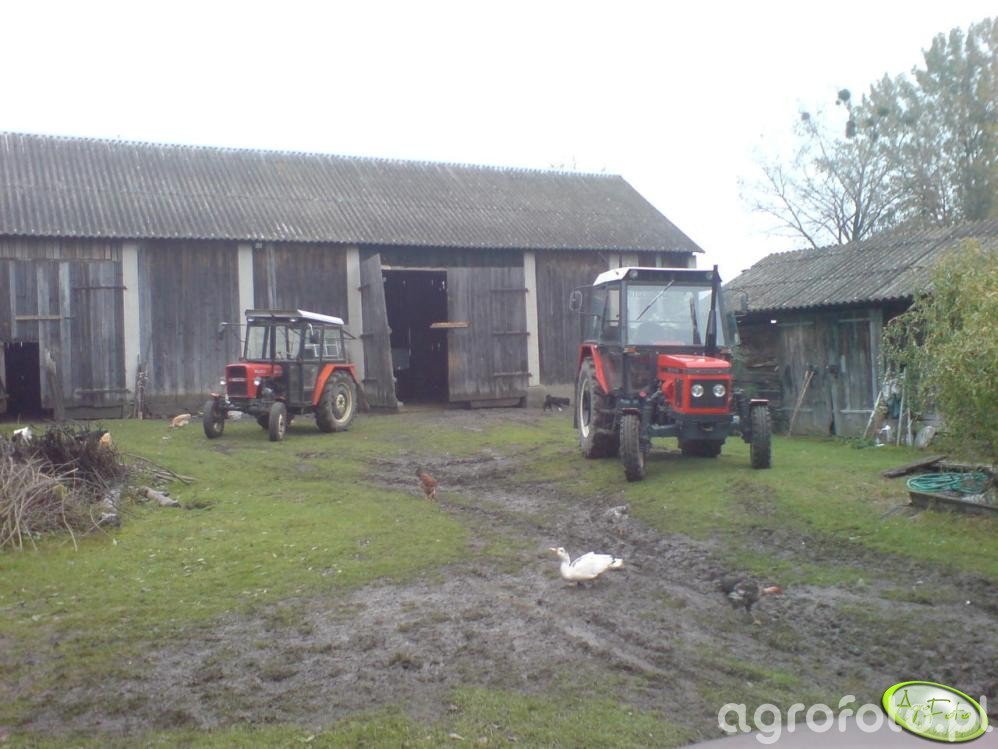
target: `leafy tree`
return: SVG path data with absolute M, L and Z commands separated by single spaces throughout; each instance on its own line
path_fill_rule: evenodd
M 803 113 L 797 127 L 797 145 L 792 160 L 759 163 L 763 178 L 750 187 L 750 205 L 778 220 L 780 231 L 803 239 L 813 247 L 856 241 L 904 223 L 942 225 L 998 215 L 998 20 L 988 19 L 971 26 L 965 34 L 960 28 L 936 37 L 924 55 L 925 67 L 913 69 L 911 76 L 883 77 L 855 104 L 848 90 L 839 91 L 836 103 L 848 113 L 843 128 L 828 114 Z
M 929 291 L 917 299 L 908 311 L 890 321 L 884 331 L 883 352 L 887 371 L 904 372 L 908 395 L 915 411 L 934 406 L 941 413 L 953 442 L 972 450 L 984 450 L 994 463 L 998 458 L 998 339 L 993 330 L 998 314 L 998 251 L 984 248 L 977 241 L 965 241 L 961 248 L 942 260 L 934 270 Z

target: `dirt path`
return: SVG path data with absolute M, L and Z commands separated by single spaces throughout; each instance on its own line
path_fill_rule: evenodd
M 817 694 L 874 698 L 895 679 L 926 678 L 925 664 L 947 664 L 930 675 L 977 695 L 998 693 L 989 664 L 994 662 L 995 593 L 986 581 L 940 574 L 857 546 L 774 531 L 759 537 L 759 550 L 782 559 L 814 553 L 820 561 L 853 561 L 932 585 L 944 584 L 957 593 L 941 605 L 883 597 L 888 587 L 871 583 L 854 589 L 801 587 L 758 607 L 765 624 L 757 627 L 730 608 L 711 582 L 723 572 L 718 544 L 657 532 L 638 521 L 612 496 L 578 500 L 547 484 L 524 485 L 519 467 L 528 456 L 489 452 L 467 459 L 422 462 L 441 479 L 440 505 L 473 531 L 481 548 L 498 538 L 511 539 L 511 550 L 495 559 L 484 555 L 405 585 L 371 585 L 335 601 L 325 597 L 286 601 L 255 617 L 227 617 L 196 637 L 149 653 L 145 678 L 95 686 L 88 694 L 62 694 L 37 716 L 37 727 L 96 728 L 65 709 L 77 699 L 129 705 L 127 710 L 105 715 L 102 729 L 138 733 L 153 727 L 215 726 L 238 722 L 284 722 L 319 727 L 357 711 L 402 704 L 417 718 L 446 717 L 450 688 L 471 685 L 544 693 L 569 687 L 598 695 L 607 684 L 612 697 L 663 716 L 678 716 L 700 739 L 717 736 L 716 714 L 726 695 L 767 694 L 766 674 L 784 673 Z M 588 587 L 569 586 L 560 579 L 551 546 L 565 546 L 573 555 L 593 549 L 624 557 L 626 565 Z M 371 480 L 418 496 L 411 469 L 414 458 L 404 451 L 371 464 Z

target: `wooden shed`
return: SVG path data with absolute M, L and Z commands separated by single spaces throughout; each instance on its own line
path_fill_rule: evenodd
M 761 260 L 725 286 L 729 309 L 737 311 L 742 380 L 752 391 L 772 402 L 778 428 L 787 429 L 794 408 L 801 402 L 793 433 L 862 436 L 883 383 L 879 350 L 885 323 L 911 306 L 915 294 L 927 288 L 933 266 L 945 254 L 969 239 L 998 252 L 998 220 L 966 223 L 955 227 L 887 232 L 863 241 L 840 246 L 772 254 Z
M 529 389 L 572 382 L 579 321 L 567 308 L 568 292 L 607 268 L 627 264 L 692 267 L 698 247 L 619 176 L 347 157 L 328 155 L 141 143 L 0 133 L 0 378 L 6 381 L 11 411 L 28 414 L 51 409 L 60 399 L 68 409 L 110 415 L 125 412 L 140 379 L 148 400 L 162 410 L 196 407 L 240 349 L 237 336 L 216 337 L 220 321 L 236 322 L 247 308 L 301 308 L 342 317 L 358 339 L 353 353 L 372 404 L 391 407 L 400 400 L 502 405 L 522 402 Z

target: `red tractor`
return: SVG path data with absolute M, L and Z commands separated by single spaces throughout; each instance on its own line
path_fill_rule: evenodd
M 254 416 L 273 442 L 283 440 L 290 420 L 297 415 L 314 413 L 317 426 L 322 432 L 338 432 L 347 430 L 356 415 L 358 395 L 363 398 L 354 367 L 348 360 L 346 338 L 351 337 L 340 318 L 299 310 L 247 310 L 243 356 L 237 363 L 226 365 L 222 393 L 214 393 L 204 406 L 203 429 L 209 439 L 219 438 L 223 433 L 227 412 L 238 411 Z M 229 323 L 223 323 L 219 330 L 221 335 Z
M 585 295 L 581 289 L 572 293 L 570 307 L 583 315 L 583 343 L 580 347 L 574 420 L 584 457 L 594 458 L 620 455 L 628 481 L 642 480 L 645 475 L 645 460 L 653 437 L 676 437 L 684 456 L 717 457 L 726 438 L 737 431 L 750 446 L 752 467 L 769 468 L 771 463 L 769 401 L 749 398 L 732 387 L 730 340 L 719 320 L 725 319 L 717 266 L 712 270 L 624 267 L 600 274 Z

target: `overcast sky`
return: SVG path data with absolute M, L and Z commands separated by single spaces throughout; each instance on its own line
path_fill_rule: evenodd
M 846 86 L 858 95 L 883 75 L 910 72 L 935 35 L 985 19 L 995 9 L 994 0 L 770 2 L 738 3 L 724 11 L 720 3 L 604 2 L 365 1 L 310 3 L 280 2 L 55 2 L 18 0 L 4 4 L 4 39 L 0 47 L 0 130 L 542 168 L 558 165 L 620 174 L 706 251 L 699 264 L 719 263 L 727 281 L 768 252 L 794 248 L 800 243 L 766 235 L 767 221 L 748 212 L 740 198 L 738 180 L 756 177 L 755 152 L 781 148 L 800 110 L 834 109 L 835 92 Z

